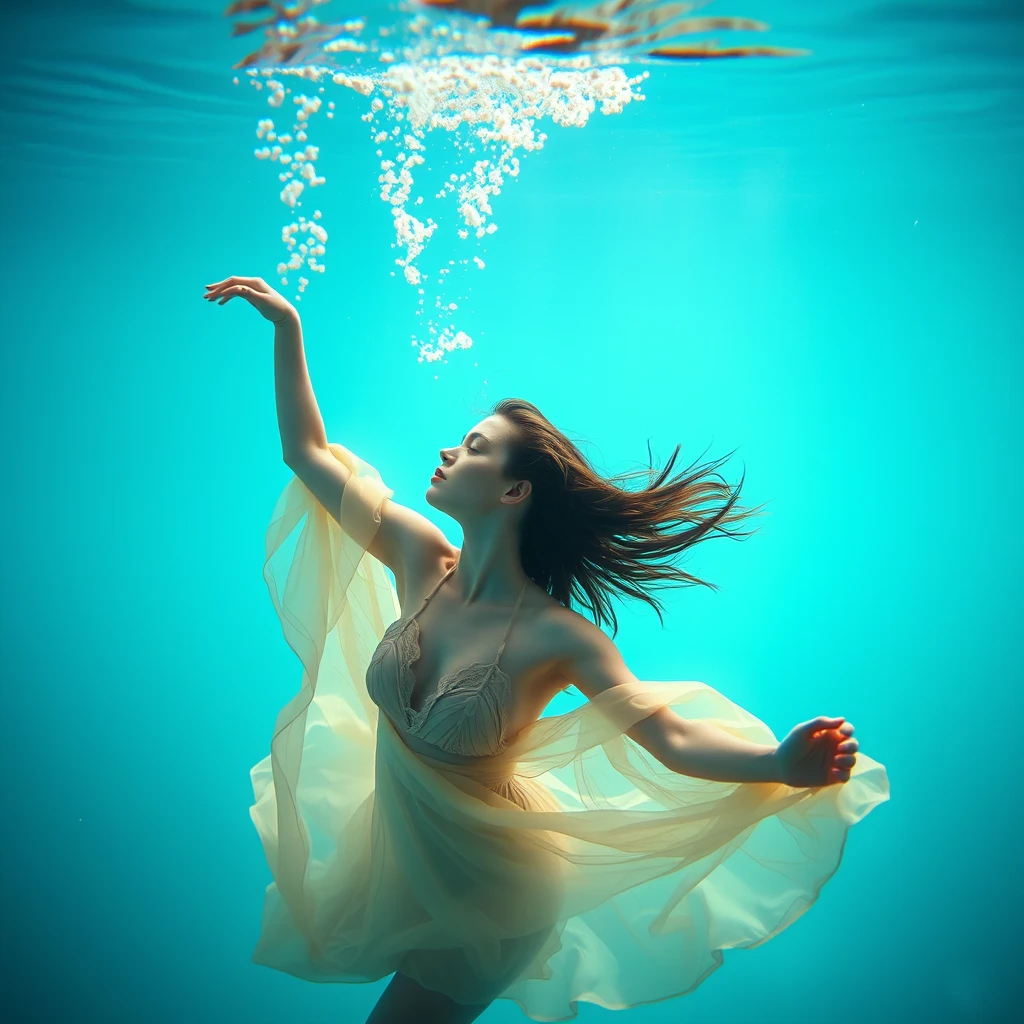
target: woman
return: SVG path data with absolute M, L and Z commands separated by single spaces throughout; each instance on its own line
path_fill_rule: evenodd
M 232 277 L 206 288 L 210 302 L 242 296 L 274 324 L 277 407 L 285 462 L 296 474 L 274 508 L 264 573 L 287 640 L 304 664 L 302 689 L 279 714 L 268 758 L 253 768 L 253 817 L 275 880 L 267 889 L 262 932 L 252 960 L 316 982 L 369 982 L 395 972 L 367 1022 L 469 1022 L 497 998 L 513 999 L 534 1020 L 568 1020 L 582 999 L 616 1010 L 685 994 L 721 964 L 724 948 L 757 946 L 807 910 L 839 863 L 848 827 L 889 796 L 884 766 L 860 755 L 850 722 L 825 715 L 797 725 L 780 744 L 763 723 L 704 683 L 637 680 L 612 641 L 600 628 L 612 588 L 658 606 L 641 585 L 659 578 L 701 583 L 677 568 L 649 564 L 750 513 L 733 512 L 738 490 L 712 515 L 693 511 L 710 494 L 730 492 L 696 473 L 665 482 L 673 462 L 641 491 L 627 491 L 593 473 L 575 446 L 526 401 L 506 400 L 441 457 L 426 500 L 461 523 L 465 541 L 459 550 L 426 518 L 395 502 L 376 470 L 341 445 L 328 443 L 308 377 L 296 309 L 260 279 Z M 540 717 L 551 697 L 574 684 L 589 700 L 563 715 Z M 568 608 L 571 595 L 587 603 L 595 623 Z M 283 542 L 303 523 L 293 549 Z

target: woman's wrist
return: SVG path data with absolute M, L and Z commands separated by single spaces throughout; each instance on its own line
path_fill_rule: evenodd
M 296 308 L 289 304 L 288 308 L 283 311 L 280 316 L 275 317 L 272 321 L 276 327 L 282 324 L 287 325 L 299 322 L 299 314 Z

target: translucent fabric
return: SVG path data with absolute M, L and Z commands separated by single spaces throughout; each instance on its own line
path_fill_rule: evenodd
M 768 783 L 725 783 L 674 774 L 625 733 L 661 705 L 761 744 L 778 742 L 764 723 L 701 681 L 646 681 L 614 687 L 570 712 L 537 720 L 494 757 L 436 759 L 439 749 L 409 740 L 369 697 L 364 680 L 370 657 L 387 626 L 401 615 L 396 593 L 381 563 L 366 551 L 378 526 L 382 501 L 392 495 L 375 469 L 339 444 L 330 449 L 351 471 L 337 522 L 296 477 L 278 499 L 267 534 L 264 576 L 288 642 L 303 664 L 301 689 L 278 714 L 269 755 L 250 771 L 255 800 L 251 810 L 273 878 L 266 890 L 261 931 L 252 960 L 313 982 L 371 983 L 397 970 L 463 1004 L 510 998 L 534 1021 L 575 1018 L 580 1000 L 619 1010 L 688 993 L 721 964 L 724 949 L 757 947 L 806 912 L 839 865 L 848 829 L 890 795 L 885 767 L 861 752 L 848 783 L 811 789 Z

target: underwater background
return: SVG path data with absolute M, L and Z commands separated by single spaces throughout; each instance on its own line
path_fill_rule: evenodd
M 847 716 L 863 751 L 887 766 L 893 797 L 850 832 L 842 864 L 809 912 L 761 948 L 726 951 L 724 965 L 688 996 L 620 1013 L 581 1003 L 580 1021 L 1011 1020 L 1022 993 L 1017 725 L 1021 718 L 1020 508 L 1023 8 L 1016 0 L 953 3 L 779 0 L 716 0 L 700 13 L 758 18 L 771 30 L 716 35 L 807 51 L 803 56 L 624 62 L 645 97 L 578 127 L 538 123 L 548 136 L 492 200 L 494 234 L 458 238 L 451 208 L 421 257 L 427 306 L 452 298 L 471 346 L 422 361 L 420 295 L 396 266 L 395 230 L 361 92 L 327 82 L 334 118 L 316 121 L 318 186 L 297 210 L 283 201 L 277 166 L 257 157 L 259 120 L 277 115 L 238 64 L 262 39 L 232 36 L 224 5 L 200 0 L 41 0 L 5 7 L 0 86 L 4 252 L 2 403 L 7 485 L 3 669 L 6 721 L 4 1019 L 18 1022 L 363 1021 L 389 979 L 366 985 L 312 985 L 250 963 L 269 873 L 250 815 L 250 768 L 266 755 L 277 710 L 299 689 L 301 664 L 285 643 L 261 574 L 269 515 L 292 472 L 282 463 L 273 392 L 273 328 L 241 299 L 218 308 L 200 301 L 205 284 L 234 274 L 260 276 L 294 301 L 297 277 L 280 284 L 284 225 L 321 210 L 327 250 L 298 300 L 310 373 L 328 435 L 376 467 L 389 487 L 461 544 L 459 527 L 423 500 L 439 456 L 505 396 L 531 400 L 608 474 L 662 464 L 678 442 L 681 463 L 733 454 L 720 470 L 749 506 L 770 502 L 752 538 L 697 546 L 685 566 L 718 587 L 661 591 L 665 625 L 647 605 L 617 605 L 620 651 L 641 679 L 702 679 L 768 723 L 777 737 L 816 714 Z M 332 0 L 331 15 L 398 21 L 402 12 L 373 0 Z M 429 147 L 436 173 L 463 173 L 470 158 L 433 132 Z M 516 1006 L 499 1000 L 481 1020 L 525 1020 Z M 570 691 L 548 706 L 554 714 L 583 698 Z M 445 291 L 436 275 L 452 259 L 454 284 Z

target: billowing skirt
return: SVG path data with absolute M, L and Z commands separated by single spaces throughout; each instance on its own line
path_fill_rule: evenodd
M 673 773 L 625 734 L 635 723 L 665 704 L 685 718 L 700 718 L 758 744 L 778 742 L 764 723 L 701 681 L 645 681 L 613 687 L 567 713 L 540 718 L 496 757 L 455 760 L 411 742 L 370 699 L 364 681 L 372 650 L 401 609 L 383 565 L 366 551 L 379 522 L 381 501 L 393 493 L 370 465 L 339 444 L 330 449 L 353 473 L 344 490 L 339 526 L 296 477 L 280 495 L 268 533 L 264 575 L 288 642 L 303 663 L 302 689 L 278 715 L 269 755 L 250 771 L 255 799 L 250 811 L 274 879 L 266 889 L 262 926 L 252 961 L 316 982 L 366 983 L 399 971 L 461 1003 L 514 999 L 528 1017 L 544 1022 L 571 1019 L 580 1000 L 617 1010 L 688 993 L 722 963 L 723 949 L 759 946 L 808 910 L 840 863 L 848 828 L 890 795 L 885 767 L 861 752 L 848 783 L 800 789 L 776 783 L 724 783 Z

